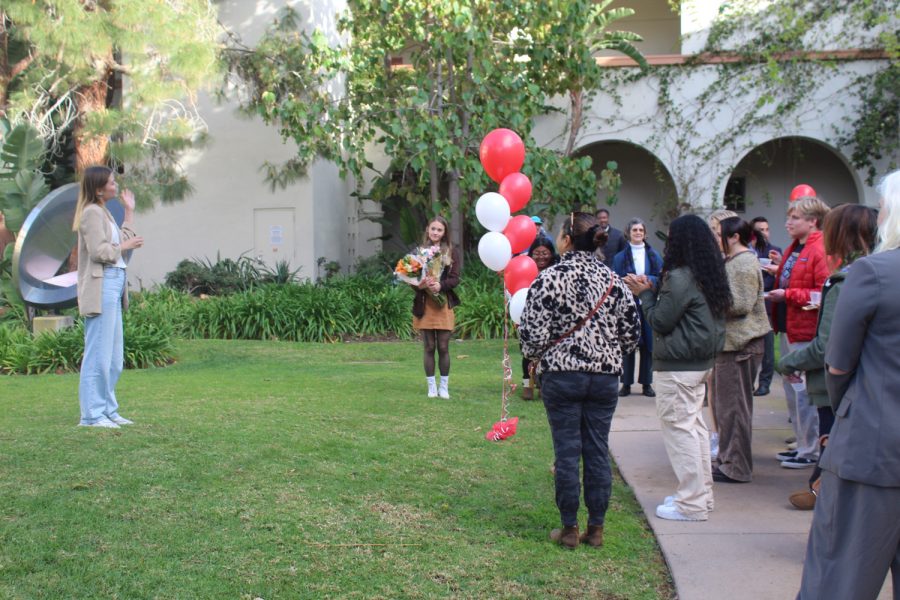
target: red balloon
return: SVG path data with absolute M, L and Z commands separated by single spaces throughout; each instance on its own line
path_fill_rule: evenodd
M 521 173 L 516 172 L 506 176 L 499 185 L 499 193 L 506 199 L 509 204 L 511 213 L 517 212 L 526 206 L 532 194 L 532 185 L 528 177 Z
M 803 197 L 817 197 L 816 191 L 810 186 L 806 184 L 799 184 L 793 188 L 790 194 L 790 201 L 795 201 Z
M 528 288 L 538 275 L 538 268 L 535 262 L 530 256 L 524 255 L 520 255 L 512 258 L 507 265 L 504 271 L 504 280 L 506 288 L 510 294 L 514 294 L 521 289 Z
M 510 241 L 512 253 L 517 254 L 527 250 L 534 240 L 537 234 L 537 229 L 536 225 L 528 215 L 518 215 L 510 219 L 503 233 Z
M 498 183 L 502 182 L 507 175 L 519 171 L 524 163 L 525 151 L 524 144 L 521 139 L 514 131 L 503 128 L 498 128 L 487 134 L 480 145 L 480 159 L 483 167 L 491 179 Z

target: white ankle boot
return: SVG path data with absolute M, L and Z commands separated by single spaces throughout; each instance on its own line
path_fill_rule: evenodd
M 439 397 L 444 399 L 448 399 L 450 398 L 449 394 L 448 383 L 449 376 L 441 376 L 439 390 L 438 388 L 438 393 Z
M 436 382 L 435 377 L 426 377 L 427 382 L 428 386 L 428 398 L 434 398 L 438 397 L 438 391 Z

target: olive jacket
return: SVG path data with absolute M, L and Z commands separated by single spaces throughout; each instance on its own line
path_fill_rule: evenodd
M 712 368 L 716 354 L 722 351 L 725 341 L 725 318 L 715 318 L 689 268 L 680 267 L 668 272 L 661 283 L 658 294 L 649 289 L 639 294 L 645 318 L 653 330 L 653 367 L 655 371 L 704 371 Z
M 825 352 L 831 330 L 832 322 L 840 291 L 846 277 L 846 271 L 837 271 L 827 279 L 822 289 L 821 307 L 819 311 L 817 329 L 815 338 L 806 346 L 781 358 L 776 367 L 780 374 L 789 374 L 799 370 L 806 373 L 806 388 L 810 403 L 818 407 L 826 407 L 831 405 L 826 387 L 825 366 Z

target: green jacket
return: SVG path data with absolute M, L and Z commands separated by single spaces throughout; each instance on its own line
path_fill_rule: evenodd
M 653 350 L 653 369 L 657 371 L 702 371 L 712 368 L 716 354 L 723 350 L 725 338 L 724 318 L 714 318 L 704 296 L 689 269 L 682 267 L 670 271 L 662 282 L 658 294 L 648 290 L 639 295 L 645 318 L 653 330 L 654 343 Z
M 818 407 L 831 406 L 826 387 L 824 364 L 825 364 L 825 351 L 829 336 L 833 317 L 842 285 L 846 276 L 845 272 L 837 271 L 826 280 L 822 290 L 821 307 L 819 311 L 816 336 L 806 347 L 791 353 L 781 358 L 776 367 L 779 373 L 783 375 L 803 370 L 806 374 L 806 388 L 810 403 Z

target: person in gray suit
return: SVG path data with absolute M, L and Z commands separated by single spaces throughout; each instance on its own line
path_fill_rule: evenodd
M 811 528 L 798 600 L 836 599 L 864 600 L 877 598 L 890 568 L 892 575 L 894 600 L 900 599 L 900 299 L 900 170 L 887 175 L 879 188 L 882 198 L 879 219 L 879 245 L 874 255 L 857 260 L 850 269 L 836 307 L 826 351 L 827 383 L 836 418 L 827 446 L 821 458 L 822 481 Z

